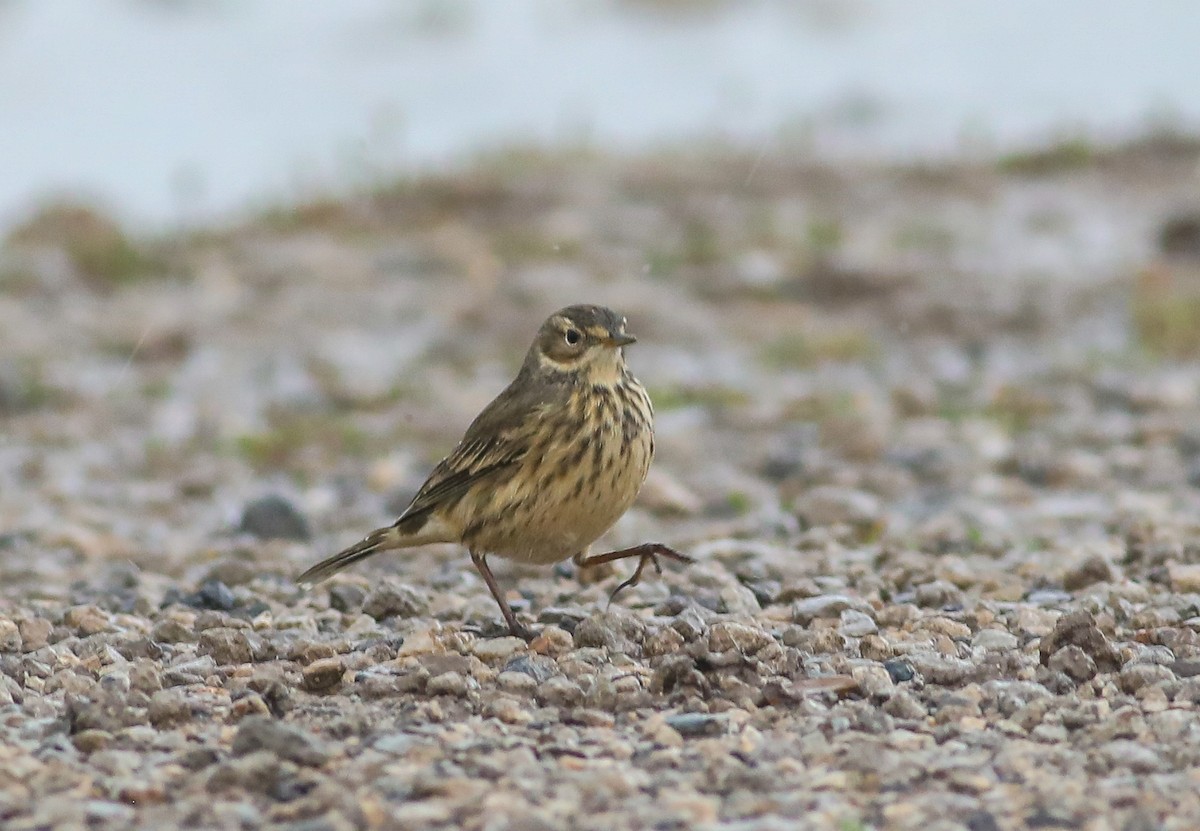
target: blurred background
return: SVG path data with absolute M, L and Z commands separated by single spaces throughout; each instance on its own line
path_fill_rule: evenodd
M 0 426 L 0 521 L 50 528 L 95 499 L 130 509 L 133 491 L 110 491 L 106 477 L 161 479 L 172 519 L 90 517 L 80 523 L 122 524 L 117 549 L 153 550 L 169 537 L 182 565 L 268 483 L 298 501 L 326 533 L 372 523 L 404 500 L 466 422 L 511 376 L 534 328 L 554 307 L 590 299 L 620 308 L 644 342 L 635 359 L 659 406 L 659 497 L 693 517 L 776 510 L 808 486 L 846 481 L 851 460 L 892 465 L 910 420 L 935 419 L 937 440 L 951 452 L 964 419 L 977 418 L 1012 442 L 981 457 L 982 471 L 1008 470 L 1031 433 L 1077 413 L 1060 377 L 1123 387 L 1161 379 L 1164 401 L 1191 402 L 1200 382 L 1192 360 L 1200 353 L 1200 85 L 1194 82 L 1200 7 L 1187 3 L 828 0 L 345 1 L 122 0 L 48 3 L 0 0 Z M 906 524 L 945 509 L 946 483 L 930 482 L 924 494 L 862 473 L 861 487 L 888 502 L 904 494 Z M 1200 438 L 1181 444 L 1169 472 L 1145 472 L 1146 481 L 1200 482 Z M 206 483 L 178 504 L 179 475 Z
M 10 228 L 45 201 L 69 196 L 95 202 L 137 228 L 162 229 L 227 219 L 272 204 L 373 185 L 399 173 L 453 165 L 502 145 L 590 146 L 627 151 L 716 141 L 804 157 L 887 160 L 993 154 L 1051 141 L 1112 142 L 1152 129 L 1194 129 L 1200 122 L 1200 85 L 1196 84 L 1195 35 L 1200 29 L 1200 8 L 1184 0 L 1145 5 L 1097 0 L 987 2 L 874 0 L 585 0 L 581 2 L 456 0 L 297 2 L 286 0 L 66 0 L 50 4 L 24 0 L 0 0 L 0 229 Z

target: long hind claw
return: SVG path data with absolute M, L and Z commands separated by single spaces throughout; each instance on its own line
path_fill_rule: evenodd
M 658 556 L 662 556 L 684 564 L 691 564 L 695 560 L 664 545 L 656 543 L 648 543 L 634 547 L 592 556 L 577 561 L 580 567 L 592 566 L 627 558 L 637 557 L 639 561 L 632 575 L 616 587 L 610 595 L 608 602 L 610 606 L 618 594 L 624 590 L 639 584 L 647 563 L 653 565 L 656 573 L 661 576 L 663 572 Z
M 643 554 L 640 558 L 637 567 L 631 576 L 619 584 L 610 594 L 606 608 L 610 606 L 618 594 L 626 589 L 640 584 L 641 576 L 647 562 L 653 563 L 658 574 L 662 574 L 661 567 L 653 554 Z

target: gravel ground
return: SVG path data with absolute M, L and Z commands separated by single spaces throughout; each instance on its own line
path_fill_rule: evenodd
M 1200 144 L 1156 138 L 1106 152 L 1073 146 L 988 163 L 897 168 L 832 167 L 711 148 L 693 154 L 618 160 L 585 153 L 503 155 L 456 174 L 392 184 L 369 196 L 277 211 L 236 227 L 153 240 L 129 239 L 106 217 L 67 205 L 47 210 L 13 233 L 0 258 L 0 826 L 18 829 L 676 829 L 1194 829 L 1200 821 L 1200 401 Z M 531 644 L 505 636 L 494 604 L 461 550 L 439 546 L 377 559 L 304 595 L 290 577 L 389 518 L 514 370 L 538 321 L 567 302 L 600 302 L 625 312 L 640 340 L 629 359 L 657 401 L 659 458 L 639 504 L 606 538 L 614 546 L 659 539 L 698 558 L 605 603 L 625 569 L 581 585 L 569 565 L 543 571 L 495 564 L 515 608 L 542 631 Z

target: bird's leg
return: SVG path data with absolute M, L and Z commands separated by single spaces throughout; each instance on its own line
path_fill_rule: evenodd
M 639 562 L 632 576 L 618 585 L 611 594 L 609 599 L 610 603 L 622 591 L 639 583 L 645 566 L 649 563 L 654 566 L 656 573 L 661 574 L 662 570 L 658 557 L 660 556 L 686 564 L 692 564 L 693 559 L 659 543 L 645 543 L 638 546 L 580 558 L 576 556 L 576 564 L 582 569 L 633 557 L 639 558 Z
M 576 568 L 576 578 L 579 583 L 586 586 L 601 582 L 616 573 L 616 568 L 611 564 L 589 568 L 584 568 L 589 556 L 589 547 L 578 552 L 571 558 Z
M 490 592 L 497 603 L 512 634 L 527 641 L 531 640 L 536 636 L 533 632 L 521 624 L 505 599 L 495 578 L 486 561 L 486 555 L 471 551 L 470 555 L 473 563 L 483 578 Z

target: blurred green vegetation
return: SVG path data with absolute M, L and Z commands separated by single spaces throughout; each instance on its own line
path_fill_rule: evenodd
M 1092 142 L 1082 137 L 1072 137 L 1042 148 L 1005 154 L 997 161 L 997 169 L 1004 173 L 1023 175 L 1047 175 L 1085 167 L 1095 161 L 1096 149 Z
M 1158 266 L 1145 269 L 1137 275 L 1131 300 L 1131 312 L 1134 337 L 1138 346 L 1154 357 L 1180 359 L 1200 357 L 1200 267 L 1175 266 Z
M 743 391 L 719 385 L 696 386 L 679 385 L 675 386 L 654 387 L 648 391 L 656 410 L 663 412 L 692 406 L 715 407 L 740 406 L 750 402 L 750 396 Z
M 309 472 L 316 473 L 336 460 L 348 458 L 366 459 L 374 445 L 369 435 L 348 415 L 339 413 L 277 410 L 268 414 L 268 428 L 262 431 L 244 434 L 234 438 L 231 450 L 260 473 L 283 470 L 301 476 Z
M 15 247 L 52 247 L 62 250 L 77 273 L 87 283 L 98 290 L 111 290 L 147 279 L 165 275 L 167 271 L 165 258 L 147 246 L 133 240 L 115 219 L 88 205 L 71 202 L 60 202 L 45 206 L 33 216 L 13 229 L 6 239 L 6 244 Z
M 838 328 L 821 331 L 791 332 L 764 343 L 760 351 L 760 359 L 767 366 L 778 369 L 791 368 L 809 368 L 823 362 L 856 361 L 868 360 L 878 354 L 878 345 L 865 330 L 854 328 Z

